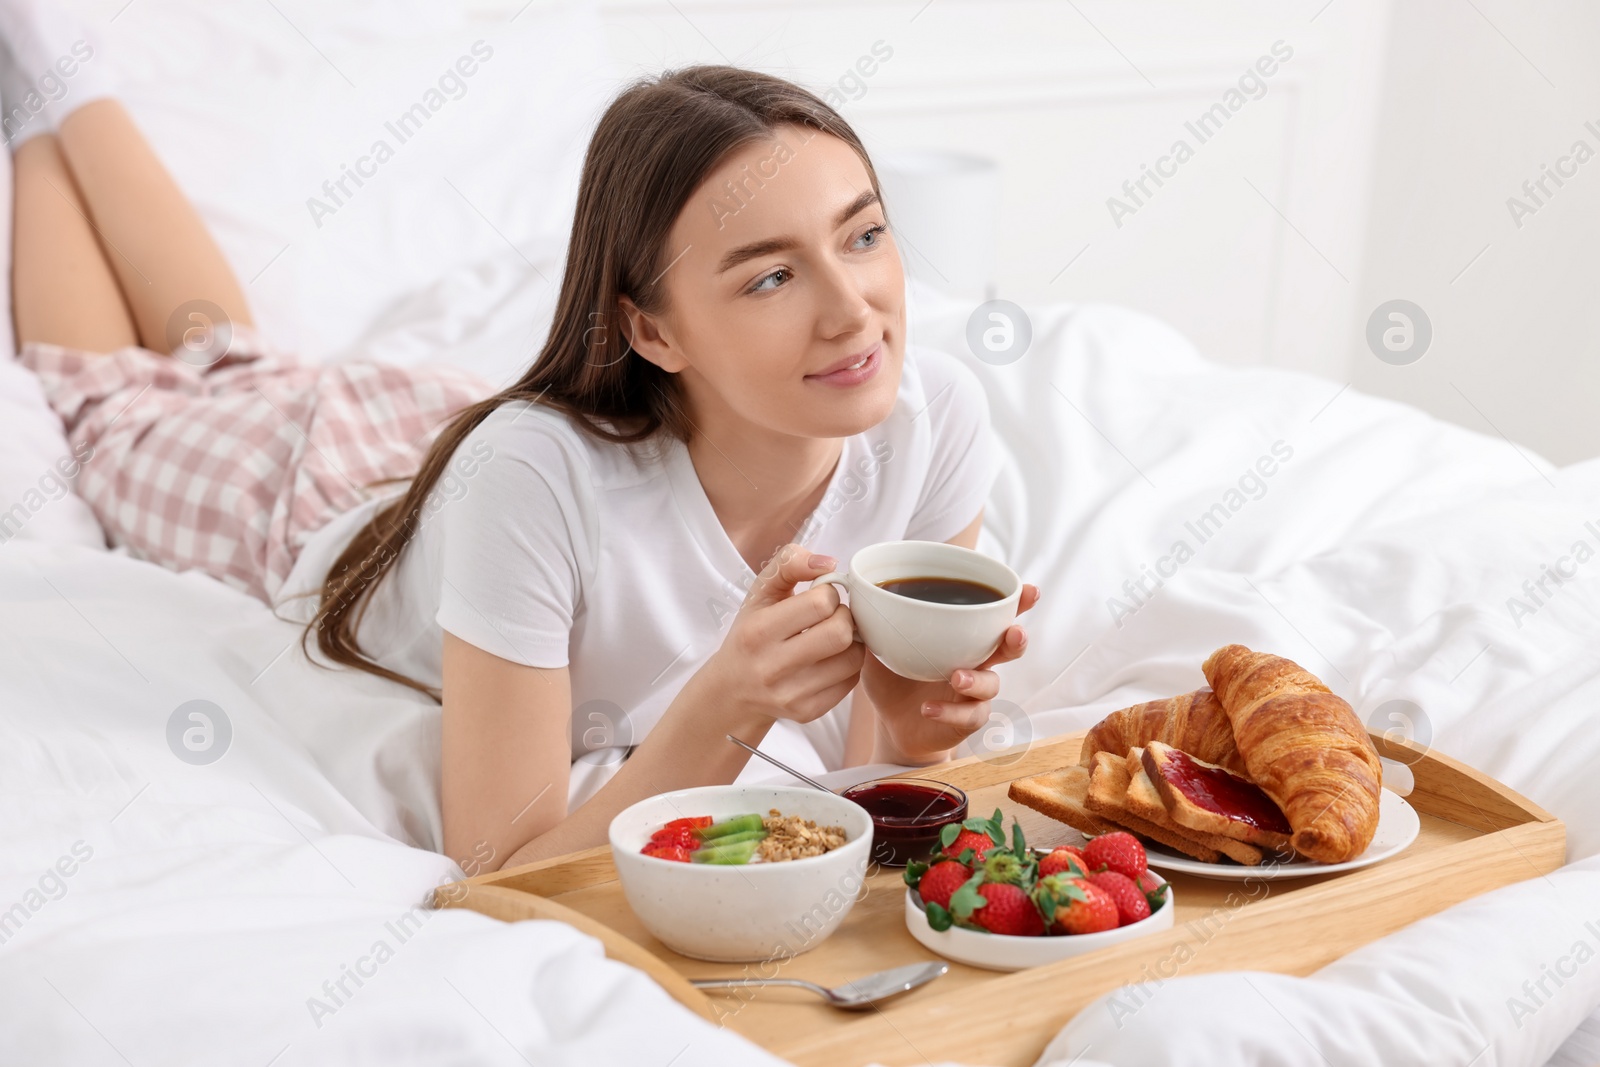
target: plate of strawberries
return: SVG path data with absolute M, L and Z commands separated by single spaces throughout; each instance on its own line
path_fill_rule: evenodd
M 1028 848 L 1020 825 L 1013 821 L 1009 843 L 1003 829 L 1002 813 L 998 808 L 990 818 L 973 818 L 944 828 L 940 851 L 927 861 L 907 865 L 906 926 L 918 942 L 943 957 L 990 970 L 1017 971 L 1093 951 L 1173 927 L 1175 911 L 1171 886 L 1149 867 L 1144 847 L 1131 833 L 1115 832 L 1097 836 L 1081 849 L 1069 846 L 1048 850 Z

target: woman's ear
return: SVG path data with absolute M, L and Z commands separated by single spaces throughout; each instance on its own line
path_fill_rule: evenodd
M 659 318 L 638 308 L 630 298 L 624 295 L 618 298 L 618 305 L 623 317 L 624 333 L 631 348 L 640 355 L 669 373 L 677 373 L 689 365 L 665 331 Z

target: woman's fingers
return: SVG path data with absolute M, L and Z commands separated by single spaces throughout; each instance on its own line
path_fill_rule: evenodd
M 1002 636 L 1000 643 L 995 652 L 976 669 L 982 671 L 995 665 L 1019 658 L 1027 648 L 1027 637 L 1025 629 L 1020 625 L 1012 625 Z
M 962 669 L 953 672 L 950 682 L 957 694 L 972 700 L 987 701 L 997 696 L 1000 688 L 999 676 L 990 670 L 978 670 Z
M 1000 682 L 998 675 L 987 668 L 1021 657 L 1027 646 L 1027 633 L 1021 625 L 1012 625 L 1007 629 L 994 653 L 976 668 L 955 670 L 948 681 L 957 699 L 924 702 L 921 709 L 924 717 L 967 735 L 983 727 L 991 715 L 990 702 L 999 694 Z M 1025 583 L 1019 601 L 1018 614 L 1027 611 L 1038 602 L 1040 594 L 1036 586 Z
M 810 722 L 825 714 L 851 694 L 856 684 L 856 678 L 852 677 L 820 690 L 806 702 L 810 708 L 808 712 L 796 716 L 796 722 Z
M 965 734 L 969 734 L 983 727 L 990 717 L 990 706 L 988 701 L 930 701 L 923 704 L 922 713 L 925 718 L 941 723 Z
M 761 608 L 760 626 L 763 632 L 779 640 L 786 640 L 828 619 L 839 610 L 849 610 L 841 602 L 836 587 L 828 583 L 793 594 L 783 600 L 768 604 Z
M 747 593 L 744 603 L 756 607 L 779 603 L 791 597 L 797 585 L 821 577 L 837 567 L 837 560 L 824 555 L 814 554 L 800 545 L 791 543 L 781 547 L 765 565 Z
M 989 719 L 991 712 L 990 701 L 999 693 L 999 677 L 992 671 L 963 669 L 953 672 L 950 683 L 957 695 L 956 699 L 924 702 L 921 709 L 924 717 L 968 734 L 982 727 Z
M 864 652 L 864 646 L 853 641 L 853 621 L 847 606 L 840 604 L 835 607 L 829 615 L 808 626 L 805 630 L 783 640 L 777 651 L 781 662 L 791 671 L 803 670 L 840 654 L 855 653 L 858 663 Z

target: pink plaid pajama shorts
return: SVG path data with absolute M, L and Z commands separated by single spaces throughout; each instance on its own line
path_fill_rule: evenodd
M 444 367 L 403 368 L 372 363 L 314 365 L 267 347 L 256 331 L 236 326 L 227 356 L 205 368 L 132 345 L 106 355 L 39 343 L 27 344 L 17 358 L 37 375 L 83 466 L 74 487 L 97 516 L 112 546 L 174 570 L 198 569 L 271 604 L 309 537 L 334 517 L 372 497 L 377 483 L 414 476 L 430 443 L 453 413 L 493 392 L 490 386 L 466 372 Z

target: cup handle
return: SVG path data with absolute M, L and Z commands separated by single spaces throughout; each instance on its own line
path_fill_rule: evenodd
M 811 587 L 815 588 L 819 583 L 832 583 L 844 591 L 848 591 L 848 571 L 835 571 L 812 580 Z M 852 611 L 852 639 L 854 643 L 865 643 L 855 622 Z M 845 602 L 848 607 L 848 601 Z

